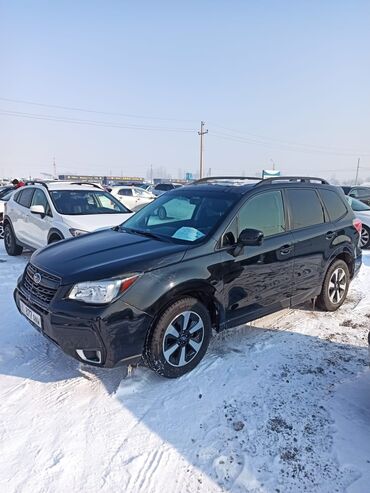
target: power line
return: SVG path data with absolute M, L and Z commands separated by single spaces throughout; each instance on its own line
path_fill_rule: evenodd
M 237 139 L 241 139 L 248 140 L 248 142 L 255 143 L 277 144 L 285 146 L 303 147 L 303 148 L 328 151 L 329 152 L 348 153 L 352 155 L 365 154 L 370 154 L 370 151 L 362 152 L 352 149 L 339 148 L 327 146 L 317 145 L 302 143 L 285 141 L 262 136 L 250 133 L 243 132 L 216 124 L 210 124 L 217 128 L 219 128 L 230 131 L 229 133 L 221 132 L 212 132 L 212 133 L 225 136 L 232 137 Z
M 0 115 L 7 116 L 11 116 L 20 118 L 24 118 L 59 122 L 64 123 L 69 123 L 82 125 L 97 126 L 111 128 L 117 128 L 137 130 L 156 131 L 172 132 L 191 133 L 195 132 L 195 129 L 172 127 L 174 128 L 166 127 L 162 127 L 139 125 L 119 124 L 121 123 L 103 121 L 93 120 L 77 119 L 65 117 L 60 117 L 53 115 L 49 115 L 9 111 L 0 109 Z
M 293 144 L 283 144 L 285 143 L 276 144 L 269 142 L 249 138 L 245 138 L 229 134 L 218 132 L 213 131 L 208 135 L 218 138 L 231 141 L 240 143 L 258 145 L 271 149 L 280 149 L 280 150 L 297 152 L 309 154 L 319 154 L 334 155 L 351 157 L 360 155 L 363 156 L 370 156 L 370 152 L 366 153 L 362 153 L 357 151 L 351 152 L 341 152 L 333 150 L 331 151 L 326 149 L 314 148 L 301 149 L 298 147 L 294 147 Z
M 85 108 L 53 104 L 49 104 L 19 99 L 15 99 L 7 98 L 0 97 L 1 101 L 24 104 L 42 107 L 59 109 L 64 110 L 98 114 L 123 117 L 141 119 L 184 122 L 191 122 L 195 123 L 196 120 L 182 119 L 163 117 L 152 116 L 132 114 L 119 112 L 103 111 L 89 109 Z

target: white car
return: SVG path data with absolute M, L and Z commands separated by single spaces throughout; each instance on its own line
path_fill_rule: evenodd
M 126 207 L 135 212 L 143 207 L 155 199 L 156 197 L 155 195 L 139 187 L 131 186 L 112 186 L 111 189 L 111 194 L 121 201 Z
M 369 248 L 370 244 L 370 207 L 362 202 L 347 195 L 346 198 L 354 212 L 355 216 L 362 222 L 362 228 L 361 233 L 360 244 L 361 248 Z
M 96 186 L 92 185 L 55 181 L 57 182 L 33 182 L 29 185 L 22 187 L 11 195 L 5 207 L 3 224 L 4 228 L 4 241 L 6 250 L 9 255 L 20 255 L 24 247 L 36 249 L 66 238 L 77 236 L 100 229 L 119 226 L 133 214 L 112 195 Z

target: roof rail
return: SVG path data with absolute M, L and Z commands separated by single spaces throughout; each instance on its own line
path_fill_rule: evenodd
M 328 184 L 330 183 L 326 180 L 321 178 L 315 177 L 292 176 L 281 176 L 277 177 L 272 177 L 266 178 L 260 181 L 255 186 L 259 186 L 270 183 L 282 181 L 294 182 L 307 183 L 318 182 L 322 184 Z
M 195 185 L 214 181 L 231 180 L 251 180 L 258 181 L 262 178 L 258 177 L 254 177 L 238 176 L 217 176 L 213 177 L 207 177 L 196 180 L 190 184 Z
M 70 182 L 71 185 L 87 185 L 95 187 L 93 188 L 99 188 L 97 189 L 102 190 L 102 187 L 94 183 L 88 182 Z
M 27 181 L 26 180 L 25 185 L 33 185 L 38 184 L 44 186 L 47 190 L 48 188 L 47 183 L 43 181 L 37 180 L 29 180 L 31 181 Z

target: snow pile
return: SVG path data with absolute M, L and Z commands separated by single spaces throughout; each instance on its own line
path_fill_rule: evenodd
M 156 493 L 169 492 L 332 492 L 337 491 L 368 492 L 370 481 L 370 384 L 369 358 L 366 339 L 370 318 L 370 254 L 365 255 L 363 268 L 352 286 L 346 304 L 335 314 L 313 311 L 309 305 L 274 315 L 215 337 L 203 362 L 191 373 L 177 380 L 164 380 L 145 368 L 136 368 L 129 377 L 123 367 L 112 370 L 94 369 L 79 365 L 45 340 L 17 313 L 12 298 L 13 287 L 27 260 L 27 255 L 17 258 L 8 258 L 0 245 L 0 307 L 2 315 L 0 330 L 0 399 L 1 415 L 0 442 L 0 484 L 5 492 L 111 491 Z

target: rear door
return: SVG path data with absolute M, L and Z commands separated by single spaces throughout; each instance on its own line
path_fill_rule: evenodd
M 33 187 L 22 188 L 17 194 L 15 198 L 15 202 L 13 210 L 10 216 L 15 234 L 18 240 L 30 246 L 29 239 L 29 219 L 30 213 L 29 209 L 32 199 L 35 188 Z
M 310 188 L 298 187 L 300 188 L 288 187 L 285 191 L 289 208 L 290 224 L 294 240 L 294 248 L 295 252 L 294 261 L 293 288 L 293 304 L 301 302 L 314 297 L 321 291 L 326 260 L 330 254 L 331 247 L 336 234 L 327 216 L 322 202 L 316 189 L 312 187 Z
M 224 297 L 227 325 L 234 326 L 289 306 L 292 286 L 293 270 L 293 256 L 294 252 L 292 234 L 288 231 L 287 218 L 282 193 L 280 189 L 261 192 L 250 197 L 241 208 L 230 226 L 225 232 L 222 239 L 222 247 L 220 252 L 224 286 Z M 245 246 L 236 257 L 234 253 L 234 246 L 241 231 L 247 228 L 260 229 L 264 234 L 264 239 L 261 245 L 255 246 Z
M 118 197 L 121 202 L 128 208 L 131 210 L 135 207 L 136 203 L 136 197 L 133 196 L 133 190 L 129 188 L 123 188 L 118 191 Z
M 49 231 L 52 226 L 52 215 L 49 203 L 47 198 L 44 192 L 39 189 L 35 189 L 32 199 L 31 206 L 36 205 L 42 205 L 45 210 L 45 215 L 35 214 L 30 212 L 29 217 L 28 231 L 29 237 L 29 244 L 37 248 L 47 245 L 48 235 Z

